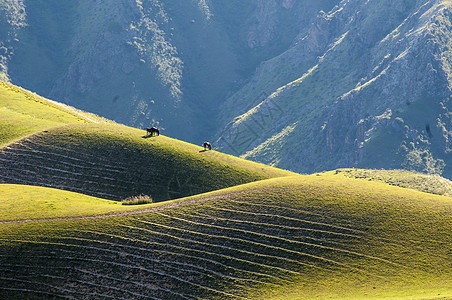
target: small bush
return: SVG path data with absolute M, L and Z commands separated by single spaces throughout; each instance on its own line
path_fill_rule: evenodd
M 150 196 L 146 195 L 137 195 L 139 196 L 134 196 L 128 197 L 122 200 L 122 205 L 137 205 L 153 203 L 153 199 Z

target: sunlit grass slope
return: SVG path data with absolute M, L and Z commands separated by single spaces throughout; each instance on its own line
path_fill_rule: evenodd
M 8 143 L 36 132 L 64 124 L 73 123 L 100 122 L 108 122 L 99 117 L 41 97 L 14 85 L 0 81 L 0 146 L 4 145 Z
M 319 173 L 320 176 L 328 175 L 372 181 L 383 182 L 392 185 L 434 194 L 448 196 L 452 196 L 452 181 L 437 175 L 431 175 L 408 171 L 406 170 L 386 170 L 364 169 L 339 169 L 337 170 Z
M 146 208 L 159 207 L 141 214 L 91 219 L 41 221 L 0 224 L 0 298 L 37 298 L 44 297 L 142 299 L 235 299 L 243 297 L 254 299 L 445 299 L 452 297 L 452 199 L 373 182 L 329 176 L 300 176 L 275 178 L 173 201 L 167 205 L 151 204 Z
M 162 136 L 147 137 L 144 131 L 116 124 L 91 124 L 72 124 L 53 128 L 33 135 L 0 149 L 0 159 L 4 167 L 0 171 L 0 180 L 6 183 L 38 185 L 68 190 L 113 200 L 120 200 L 128 197 L 142 194 L 149 195 L 156 201 L 168 200 L 274 177 L 294 175 L 293 173 L 240 159 L 214 151 L 206 151 L 201 147 Z
M 44 187 L 8 184 L 0 184 L 0 222 L 6 222 L 16 220 L 31 220 L 42 219 L 65 218 L 89 217 L 107 214 L 113 214 L 145 208 L 148 205 L 132 206 L 123 206 L 120 202 L 98 198 L 77 193 Z

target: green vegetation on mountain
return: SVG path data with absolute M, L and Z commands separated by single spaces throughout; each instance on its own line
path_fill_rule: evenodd
M 74 123 L 101 122 L 108 122 L 106 120 L 96 116 L 53 101 L 48 100 L 11 84 L 0 81 L 0 147 L 30 134 L 65 124 Z
M 25 9 L 23 1 L 1 1 L 0 4 L 0 81 L 9 81 L 8 68 L 8 63 L 14 53 L 14 49 L 17 42 L 17 35 L 23 27 L 27 26 Z
M 147 209 L 160 205 L 152 211 L 129 215 L 92 218 L 10 223 L 0 223 L 0 294 L 3 298 L 20 297 L 165 298 L 235 299 L 243 297 L 255 299 L 310 299 L 315 297 L 338 299 L 424 299 L 447 298 L 452 296 L 450 247 L 451 243 L 452 207 L 451 198 L 427 194 L 379 183 L 329 176 L 301 176 L 276 178 L 191 197 L 165 204 L 150 204 Z
M 318 175 L 339 176 L 341 177 L 358 179 L 370 181 L 382 182 L 390 185 L 417 190 L 423 192 L 440 195 L 451 197 L 452 195 L 452 182 L 449 180 L 437 175 L 428 175 L 420 173 L 403 170 L 391 170 L 357 169 L 338 169 L 333 171 L 318 173 Z
M 279 55 L 262 63 L 250 79 L 239 90 L 226 100 L 220 113 L 223 127 L 217 134 L 219 144 L 222 150 L 245 158 L 288 169 L 308 173 L 345 167 L 367 168 L 404 169 L 430 174 L 438 174 L 450 178 L 452 174 L 449 144 L 451 130 L 450 126 L 451 74 L 451 1 L 342 1 L 329 11 L 320 12 L 306 33 L 300 35 L 289 48 Z
M 43 187 L 24 185 L 4 184 L 0 184 L 0 190 L 1 194 L 0 201 L 0 209 L 2 213 L 0 217 L 0 223 L 9 221 L 26 220 L 65 218 L 76 218 L 110 214 L 136 210 L 139 208 L 128 206 L 124 206 L 120 203 L 116 201 L 102 199 L 89 196 L 78 193 Z M 142 205 L 139 209 L 143 209 Z
M 221 151 L 297 172 L 309 173 L 346 167 L 366 168 L 403 169 L 452 177 L 452 166 L 449 162 L 451 129 L 450 108 L 452 79 L 451 1 L 409 0 L 351 1 L 329 0 L 269 0 L 191 1 L 161 0 L 102 2 L 89 1 L 25 0 L 0 2 L 0 77 L 57 100 L 135 127 L 160 126 L 167 135 L 197 144 L 211 139 Z
M 7 183 L 37 185 L 63 189 L 117 201 L 142 194 L 150 196 L 157 202 L 201 193 L 273 177 L 293 175 L 294 173 L 247 161 L 214 151 L 205 151 L 202 147 L 175 140 L 162 135 L 151 137 L 146 135 L 146 131 L 127 127 L 43 98 L 6 83 L 2 83 L 0 91 L 0 108 L 1 142 L 4 147 L 0 151 L 0 160 L 2 164 L 0 171 L 0 181 Z

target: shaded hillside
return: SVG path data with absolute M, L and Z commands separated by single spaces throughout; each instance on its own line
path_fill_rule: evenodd
M 4 81 L 8 81 L 8 63 L 14 54 L 14 50 L 17 45 L 18 40 L 17 37 L 21 29 L 26 26 L 26 18 L 25 7 L 22 1 L 0 1 L 0 80 Z
M 243 297 L 258 299 L 310 298 L 357 299 L 393 298 L 410 299 L 416 297 L 432 299 L 452 297 L 450 248 L 452 237 L 449 229 L 452 221 L 452 203 L 450 198 L 426 194 L 381 184 L 334 177 L 308 176 L 272 179 L 180 200 L 177 207 L 160 206 L 157 210 L 136 215 L 91 219 L 63 220 L 11 223 L 0 223 L 0 298 L 36 298 L 45 297 L 165 299 L 235 299 Z
M 227 100 L 222 110 L 224 126 L 218 135 L 221 147 L 224 151 L 269 164 L 303 172 L 311 172 L 342 167 L 377 168 L 401 168 L 434 174 L 444 174 L 447 178 L 452 176 L 449 143 L 450 138 L 451 60 L 451 1 L 375 1 L 353 0 L 343 2 L 330 11 L 319 14 L 307 33 L 300 35 L 289 49 L 280 55 L 263 63 L 244 87 Z

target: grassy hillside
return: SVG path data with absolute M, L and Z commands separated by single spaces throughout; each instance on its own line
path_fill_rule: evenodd
M 114 124 L 71 124 L 41 132 L 9 145 L 0 150 L 0 159 L 5 167 L 0 170 L 0 179 L 7 183 L 30 184 L 64 189 L 107 199 L 118 200 L 141 194 L 149 195 L 156 201 L 178 198 L 273 177 L 293 175 L 293 173 L 251 162 L 213 151 L 206 151 L 201 147 L 179 141 L 163 136 L 147 137 L 145 131 Z
M 106 122 L 108 121 L 91 114 L 86 113 L 68 106 L 46 99 L 11 84 L 0 81 L 0 146 L 4 145 L 33 133 L 61 125 L 71 123 Z
M 107 200 L 67 191 L 42 187 L 22 185 L 6 184 L 0 184 L 0 211 L 2 211 L 0 218 L 0 223 L 17 220 L 30 220 L 56 218 L 79 218 L 131 211 L 147 207 L 146 205 L 134 206 L 126 206 L 116 201 Z
M 431 299 L 452 297 L 452 264 L 450 249 L 452 242 L 452 199 L 446 197 L 431 195 L 378 183 L 328 176 L 298 176 L 266 180 L 170 202 L 155 208 L 141 214 L 90 219 L 38 221 L 0 224 L 0 298 L 43 297 L 139 299 L 235 299 L 244 297 L 256 299 L 358 299 Z
M 373 298 L 430 299 L 452 297 L 452 262 L 450 250 L 452 243 L 452 198 L 423 193 L 386 184 L 400 185 L 433 193 L 448 194 L 447 180 L 399 171 L 344 170 L 304 176 L 248 161 L 163 136 L 147 137 L 145 131 L 120 125 L 37 96 L 8 84 L 0 84 L 0 123 L 3 133 L 0 146 L 0 183 L 0 196 L 0 299 L 80 298 L 105 299 L 240 299 Z M 115 201 L 141 194 L 150 195 L 158 203 L 127 207 Z
M 402 187 L 429 193 L 451 197 L 452 195 L 452 181 L 437 175 L 430 175 L 414 172 L 403 170 L 385 170 L 351 169 L 339 169 L 333 171 L 318 173 L 318 175 L 338 176 L 347 178 L 351 178 L 364 180 L 381 182 L 396 186 Z
M 2 164 L 0 171 L 0 183 L 36 185 L 68 190 L 107 199 L 118 200 L 142 194 L 149 195 L 157 201 L 178 198 L 268 178 L 295 174 L 252 162 L 249 162 L 213 151 L 203 151 L 203 148 L 162 136 L 156 137 L 147 137 L 144 131 L 124 126 L 38 96 L 13 85 L 0 82 L 0 147 L 0 160 Z

